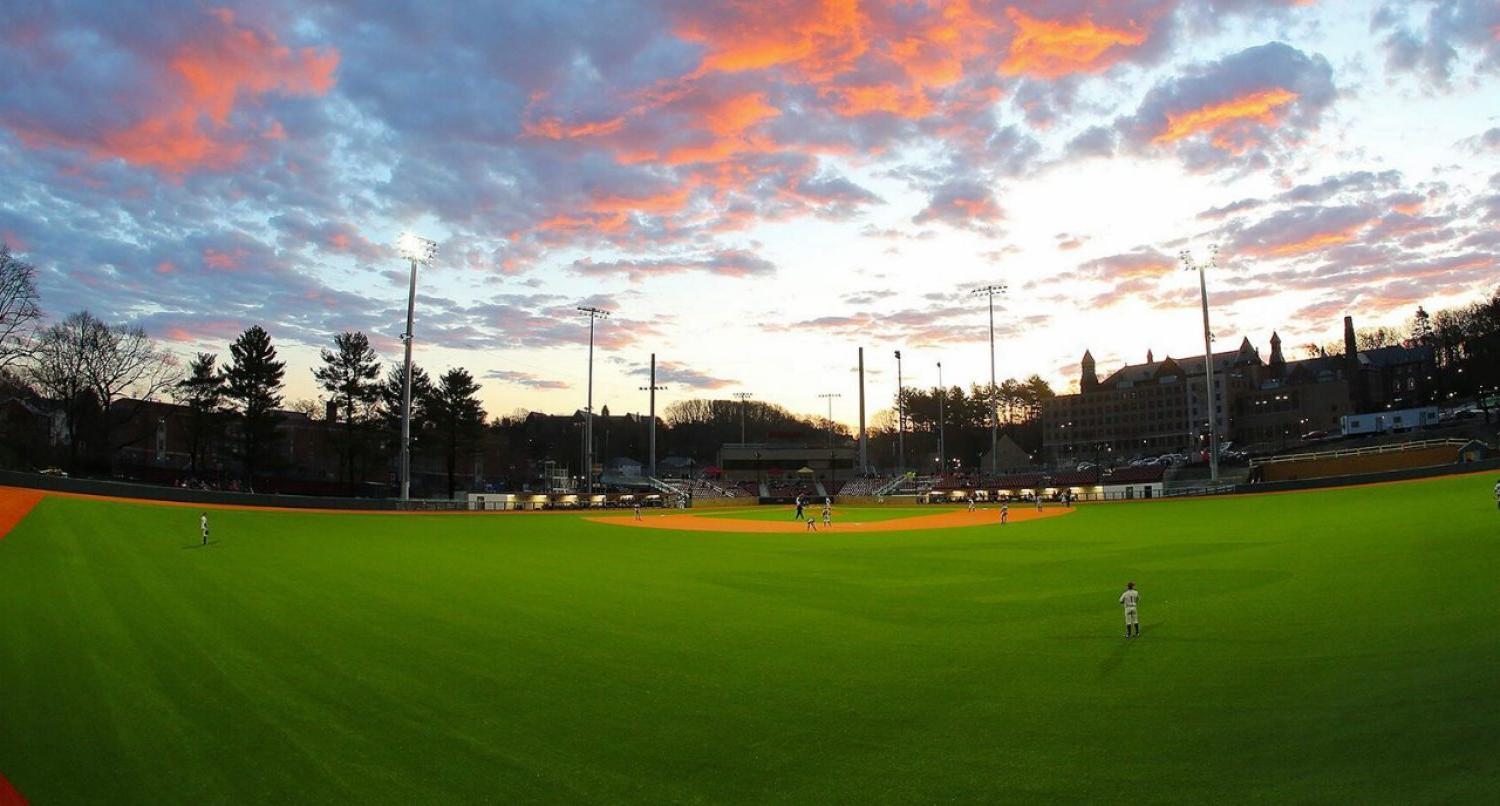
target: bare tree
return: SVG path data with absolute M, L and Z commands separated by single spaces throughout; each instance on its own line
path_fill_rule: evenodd
M 325 413 L 325 407 L 319 400 L 311 398 L 301 398 L 288 402 L 287 410 L 301 414 L 312 420 L 322 419 Z
M 101 416 L 103 447 L 111 454 L 117 446 L 113 442 L 115 426 L 134 417 L 141 408 L 139 403 L 117 414 L 112 411 L 113 405 L 127 396 L 143 401 L 151 400 L 174 385 L 178 378 L 175 358 L 161 349 L 138 327 L 108 325 L 86 311 L 80 311 L 44 330 L 34 346 L 29 375 L 36 386 L 63 410 L 70 441 L 70 455 L 76 465 L 80 423 L 90 406 L 96 406 Z
M 4 243 L 0 241 L 0 369 L 4 369 L 27 355 L 34 346 L 34 337 L 39 329 L 41 312 L 38 302 L 39 297 L 35 283 L 35 270 L 33 266 L 13 257 Z
M 163 350 L 139 326 L 107 325 L 94 318 L 85 363 L 85 371 L 90 386 L 105 416 L 104 422 L 106 447 L 111 453 L 124 445 L 114 442 L 117 426 L 129 423 L 143 410 L 145 402 L 151 401 L 175 386 L 180 376 L 175 356 Z M 121 403 L 117 413 L 115 403 Z
M 70 469 L 77 469 L 80 444 L 80 429 L 86 414 L 93 405 L 86 368 L 89 333 L 94 318 L 83 311 L 41 330 L 26 366 L 26 377 L 43 397 L 48 398 L 63 416 L 62 425 L 67 439 Z

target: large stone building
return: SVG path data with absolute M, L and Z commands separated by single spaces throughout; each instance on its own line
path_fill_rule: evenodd
M 1342 415 L 1427 404 L 1435 397 L 1431 348 L 1420 346 L 1394 346 L 1358 351 L 1351 317 L 1344 318 L 1344 354 L 1286 361 L 1279 336 L 1273 332 L 1268 362 L 1246 337 L 1236 350 L 1213 354 L 1216 398 L 1211 411 L 1222 439 L 1269 450 L 1282 447 L 1311 431 L 1337 432 Z M 1042 412 L 1044 457 L 1051 463 L 1201 451 L 1208 433 L 1209 412 L 1203 356 L 1156 361 L 1149 350 L 1146 363 L 1125 366 L 1100 380 L 1090 351 L 1083 356 L 1079 392 L 1043 402 Z

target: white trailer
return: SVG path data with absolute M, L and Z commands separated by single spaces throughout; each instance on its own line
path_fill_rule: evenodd
M 1343 436 L 1354 436 L 1406 431 L 1411 429 L 1439 425 L 1439 412 L 1437 407 L 1417 408 L 1341 416 L 1341 431 Z

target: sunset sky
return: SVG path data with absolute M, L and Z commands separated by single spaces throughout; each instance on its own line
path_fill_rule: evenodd
M 855 347 L 865 346 L 872 414 L 895 389 L 894 349 L 903 350 L 906 382 L 966 384 L 988 378 L 985 308 L 971 288 L 1008 283 L 996 320 L 1000 377 L 1040 374 L 1066 390 L 1087 347 L 1105 372 L 1131 360 L 1201 352 L 1196 278 L 1178 267 L 1177 251 L 1221 245 L 1221 265 L 1209 278 L 1215 333 L 1226 350 L 1248 335 L 1266 356 L 1273 328 L 1289 345 L 1336 340 L 1345 313 L 1370 326 L 1472 299 L 1500 282 L 1500 3 L 1490 0 L 1379 3 L 1168 0 L 1105 2 L 806 2 L 571 2 L 512 0 L 478 12 L 463 4 L 367 2 L 81 2 L 12 4 L 0 29 L 0 238 L 39 269 L 44 308 L 54 318 L 85 307 L 109 321 L 138 323 L 177 352 L 219 351 L 245 326 L 264 325 L 289 361 L 287 399 L 316 397 L 310 368 L 337 331 L 365 330 L 386 360 L 398 360 L 408 272 L 392 246 L 405 229 L 441 242 L 437 259 L 418 282 L 416 359 L 431 372 L 462 364 L 480 378 L 489 412 L 570 411 L 583 405 L 587 322 L 574 309 L 584 303 L 615 311 L 599 328 L 595 400 L 617 413 L 646 410 L 644 364 L 657 353 L 662 407 L 677 399 L 745 391 L 803 413 L 824 413 L 819 393 L 837 392 L 836 419 L 856 418 Z

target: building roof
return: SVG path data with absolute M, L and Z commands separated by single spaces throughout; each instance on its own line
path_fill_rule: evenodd
M 1129 365 L 1111 374 L 1100 383 L 1104 386 L 1113 386 L 1123 382 L 1138 384 L 1153 380 L 1159 376 L 1185 374 L 1190 376 L 1204 374 L 1204 360 L 1202 356 L 1177 359 L 1168 357 L 1160 361 Z M 1261 364 L 1258 352 L 1246 337 L 1237 350 L 1213 353 L 1215 372 L 1222 372 L 1237 365 L 1248 363 Z
M 1361 364 L 1365 366 L 1384 367 L 1413 363 L 1419 363 L 1432 360 L 1433 352 L 1432 348 L 1425 346 L 1410 347 L 1398 345 L 1389 346 L 1360 351 L 1359 355 Z

